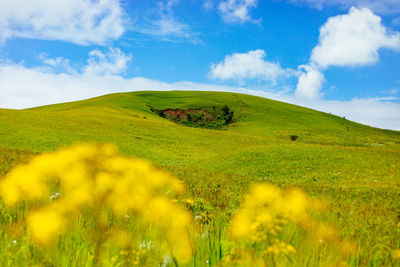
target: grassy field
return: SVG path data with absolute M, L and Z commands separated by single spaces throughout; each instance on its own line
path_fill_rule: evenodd
M 353 243 L 354 252 L 344 256 L 336 253 L 334 247 L 315 245 L 297 226 L 288 226 L 282 233 L 281 239 L 290 244 L 296 249 L 296 253 L 281 256 L 266 264 L 273 265 L 321 266 L 347 264 L 354 266 L 381 266 L 400 265 L 396 252 L 400 245 L 400 132 L 378 129 L 355 123 L 333 115 L 262 98 L 234 93 L 196 92 L 136 92 L 108 95 L 83 101 L 47 106 L 24 110 L 12 110 L 0 109 L 0 176 L 4 176 L 15 164 L 27 162 L 37 154 L 58 149 L 79 142 L 114 143 L 123 155 L 148 159 L 156 166 L 174 175 L 183 181 L 187 189 L 184 198 L 194 198 L 194 204 L 189 207 L 193 215 L 203 218 L 199 224 L 199 234 L 194 240 L 196 251 L 188 266 L 231 265 L 223 260 L 235 256 L 235 246 L 240 246 L 229 237 L 229 222 L 251 185 L 257 183 L 269 183 L 283 188 L 298 187 L 314 199 L 320 199 L 324 202 L 325 212 L 318 214 L 318 219 L 336 228 L 340 238 Z M 21 205 L 12 209 L 1 207 L 0 254 L 1 264 L 5 266 L 28 265 L 65 266 L 93 266 L 93 244 L 85 238 L 85 226 L 78 224 L 51 248 L 44 249 L 31 244 L 29 234 L 15 234 L 9 230 L 12 224 L 23 219 L 25 207 Z M 188 127 L 171 122 L 150 111 L 148 105 L 160 109 L 220 108 L 226 105 L 234 112 L 235 122 L 219 130 Z M 110 245 L 107 249 L 107 257 L 100 263 L 109 266 L 125 266 L 136 262 Z M 138 265 L 172 265 L 179 264 L 171 260 L 149 261 L 157 257 L 142 253 Z M 131 232 L 135 235 L 143 235 L 132 227 Z M 297 141 L 291 141 L 290 135 L 298 136 Z

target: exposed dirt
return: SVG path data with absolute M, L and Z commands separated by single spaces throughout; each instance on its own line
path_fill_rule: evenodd
M 186 110 L 180 109 L 167 109 L 159 111 L 159 115 L 167 119 L 179 121 L 184 122 L 189 120 L 194 117 L 198 118 L 198 120 L 205 121 L 215 121 L 211 113 L 202 109 L 190 109 Z

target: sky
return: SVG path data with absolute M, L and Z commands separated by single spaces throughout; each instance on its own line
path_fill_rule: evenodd
M 27 108 L 36 106 L 84 99 L 110 93 L 146 90 L 188 90 L 237 92 L 269 98 L 332 113 L 354 121 L 380 128 L 400 130 L 400 0 L 162 0 L 158 1 L 146 0 L 0 0 L 0 108 Z

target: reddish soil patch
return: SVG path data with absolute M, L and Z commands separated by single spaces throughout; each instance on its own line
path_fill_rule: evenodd
M 169 119 L 183 121 L 187 121 L 190 117 L 197 116 L 202 119 L 200 120 L 207 121 L 214 121 L 212 114 L 204 110 L 200 109 L 190 109 L 186 110 L 180 109 L 166 109 L 159 112 L 160 116 Z

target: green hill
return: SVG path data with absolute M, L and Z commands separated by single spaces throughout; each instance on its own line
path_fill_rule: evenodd
M 184 181 L 189 189 L 187 194 L 203 205 L 200 209 L 210 207 L 228 215 L 236 208 L 239 200 L 250 184 L 260 182 L 268 182 L 283 186 L 299 186 L 308 193 L 326 201 L 329 207 L 324 219 L 338 227 L 344 237 L 361 243 L 358 263 L 362 265 L 368 262 L 387 263 L 387 252 L 399 247 L 400 234 L 396 229 L 400 207 L 400 132 L 378 129 L 356 123 L 336 116 L 297 106 L 253 96 L 234 93 L 196 92 L 146 92 L 113 94 L 82 101 L 52 105 L 23 110 L 0 109 L 0 175 L 4 175 L 15 164 L 28 160 L 33 154 L 57 149 L 62 146 L 80 142 L 115 143 L 123 154 L 150 159 L 154 164 L 171 172 Z M 218 130 L 183 126 L 161 117 L 150 110 L 149 106 L 159 109 L 220 109 L 226 105 L 234 112 L 234 122 Z M 297 136 L 298 140 L 292 141 L 289 136 Z

